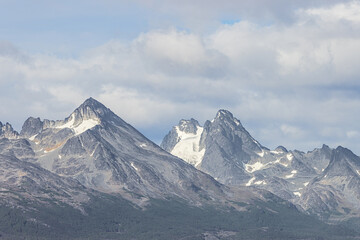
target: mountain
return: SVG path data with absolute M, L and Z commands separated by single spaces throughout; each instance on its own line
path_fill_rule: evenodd
M 360 217 L 360 188 L 358 183 L 360 175 L 359 157 L 353 154 L 350 150 L 340 147 L 332 149 L 325 145 L 320 148 L 305 153 L 297 150 L 289 151 L 284 147 L 280 146 L 273 150 L 268 149 L 255 140 L 236 118 L 228 111 L 220 109 L 212 121 L 206 121 L 203 127 L 195 120 L 182 120 L 166 135 L 161 144 L 162 148 L 212 176 L 221 183 L 236 186 L 253 186 L 257 188 L 267 190 L 284 199 L 291 201 L 300 209 L 309 213 L 315 214 L 321 218 L 331 222 Z
M 235 187 L 223 185 L 202 171 L 163 150 L 95 99 L 89 98 L 64 120 L 43 120 L 31 117 L 26 120 L 19 135 L 8 124 L 2 129 L 0 140 L 0 238 L 5 239 L 199 239 L 312 239 L 318 238 L 335 239 L 353 239 L 359 233 L 342 226 L 330 226 L 300 211 L 292 204 L 265 190 L 239 186 Z M 229 112 L 223 111 L 217 120 L 203 128 L 201 135 L 206 134 L 217 138 L 216 128 L 232 129 L 236 128 L 237 132 L 213 143 L 209 140 L 201 138 L 198 145 L 193 145 L 194 152 L 202 152 L 206 156 L 209 144 L 228 162 L 234 159 L 240 161 L 243 157 L 248 161 L 267 150 L 254 140 L 239 123 L 232 124 Z M 179 128 L 185 136 L 198 138 L 201 127 L 194 119 Z M 232 139 L 236 139 L 237 143 L 242 143 L 243 149 L 239 151 L 234 147 L 225 147 Z M 229 153 L 242 153 L 241 157 L 232 158 Z M 229 117 L 230 119 L 224 125 L 221 120 Z M 204 161 L 199 161 L 199 166 L 207 166 Z M 174 146 L 181 142 L 175 139 Z M 226 154 L 222 153 L 222 148 L 226 148 Z M 244 166 L 242 173 L 248 172 Z M 179 151 L 187 147 L 186 143 Z
M 174 196 L 194 202 L 198 202 L 205 198 L 213 199 L 219 199 L 224 193 L 225 188 L 209 176 L 197 170 L 190 165 L 164 151 L 111 111 L 93 98 L 89 98 L 68 117 L 64 120 L 57 121 L 47 120 L 42 121 L 37 118 L 28 118 L 23 125 L 20 136 L 29 141 L 35 155 L 31 161 L 60 176 L 74 178 L 86 187 L 108 193 L 118 193 L 132 198 L 132 193 L 138 194 L 146 198 L 151 197 L 160 198 L 158 197 Z
M 339 147 L 331 151 L 329 165 L 316 177 L 307 185 L 301 197 L 300 202 L 301 206 L 322 217 L 329 217 L 333 221 L 343 220 L 344 216 L 359 217 L 360 207 L 360 158 L 347 149 L 342 147 Z
M 230 112 L 225 110 L 220 110 L 212 121 L 206 121 L 202 128 L 195 119 L 188 120 L 181 120 L 178 126 L 175 126 L 164 139 L 161 145 L 162 148 L 178 157 L 182 158 L 199 169 L 209 174 L 220 181 L 225 184 L 244 184 L 251 178 L 245 168 L 243 163 L 246 163 L 256 156 L 262 155 L 266 148 L 261 145 L 247 132 L 238 119 L 234 118 Z

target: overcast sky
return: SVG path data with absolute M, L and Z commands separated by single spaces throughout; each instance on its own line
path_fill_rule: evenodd
M 202 125 L 206 119 L 212 119 L 220 108 L 230 110 L 259 142 L 271 149 L 282 144 L 289 149 L 310 150 L 325 143 L 332 147 L 342 145 L 360 155 L 360 1 L 310 0 L 257 0 L 231 0 L 225 1 L 203 0 L 135 0 L 131 1 L 99 0 L 56 1 L 42 0 L 25 1 L 11 0 L 0 0 L 0 122 L 10 122 L 18 131 L 29 116 L 51 119 L 64 119 L 87 98 L 91 96 L 100 101 L 155 142 L 160 143 L 164 135 L 181 119 L 196 118 Z

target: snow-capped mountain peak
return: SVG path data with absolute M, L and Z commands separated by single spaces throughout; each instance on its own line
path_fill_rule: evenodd
M 41 132 L 46 129 L 52 129 L 57 132 L 64 129 L 68 129 L 72 131 L 74 135 L 78 135 L 96 126 L 101 124 L 105 121 L 112 121 L 123 122 L 120 118 L 115 115 L 112 111 L 96 100 L 92 98 L 88 98 L 86 101 L 77 108 L 76 108 L 70 116 L 63 120 L 57 120 L 55 121 L 46 119 L 42 121 L 38 118 L 29 117 L 22 126 L 21 135 L 32 140 Z
M 180 120 L 178 125 L 173 127 L 173 129 L 168 133 L 167 138 L 170 141 L 162 141 L 161 147 L 169 152 L 174 155 L 180 157 L 187 162 L 195 166 L 199 165 L 201 162 L 205 152 L 205 149 L 200 147 L 200 141 L 203 131 L 203 127 L 201 127 L 197 120 L 192 118 L 189 120 Z
M 51 127 L 59 129 L 69 128 L 77 135 L 78 135 L 98 125 L 103 121 L 105 121 L 110 118 L 116 116 L 111 110 L 107 108 L 101 103 L 91 97 L 90 97 L 82 104 L 76 109 L 74 111 L 70 116 L 63 121 L 57 121 L 54 125 L 50 124 L 51 125 L 47 127 Z

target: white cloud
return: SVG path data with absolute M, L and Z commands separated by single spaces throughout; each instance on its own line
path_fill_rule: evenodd
M 284 135 L 287 135 L 293 138 L 299 138 L 303 136 L 305 134 L 304 131 L 299 128 L 298 127 L 285 124 L 282 124 L 280 128 Z
M 161 61 L 166 61 L 177 62 L 181 64 L 189 65 L 202 63 L 205 59 L 206 55 L 201 39 L 197 36 L 183 32 L 179 32 L 175 30 L 171 30 L 169 31 L 159 31 L 151 32 L 147 34 L 142 34 L 136 41 L 142 48 L 141 50 L 147 55 L 153 56 Z
M 9 104 L 0 106 L 0 114 L 14 120 L 17 126 L 30 115 L 59 119 L 65 117 L 87 97 L 92 96 L 99 99 L 130 123 L 145 129 L 174 124 L 181 118 L 194 117 L 202 121 L 213 117 L 217 109 L 224 108 L 231 110 L 263 144 L 271 147 L 281 144 L 307 149 L 314 147 L 310 144 L 323 142 L 329 144 L 337 142 L 339 137 L 344 139 L 343 143 L 355 148 L 360 147 L 350 140 L 360 131 L 357 125 L 360 119 L 356 109 L 360 109 L 359 84 L 360 70 L 358 66 L 360 51 L 360 34 L 353 31 L 359 27 L 353 9 L 358 7 L 358 1 L 326 7 L 305 9 L 294 14 L 292 23 L 266 25 L 246 19 L 231 25 L 217 25 L 216 29 L 202 34 L 170 28 L 145 32 L 130 41 L 112 40 L 75 58 L 62 58 L 52 55 L 23 53 L 10 44 L 0 44 L 0 82 L 2 86 L 0 100 Z M 337 8 L 344 9 L 342 15 L 329 24 L 326 17 Z M 350 23 L 343 24 L 344 19 Z
M 353 22 L 357 22 L 360 23 L 360 2 L 358 1 L 351 1 L 353 2 L 345 3 L 341 3 L 330 7 L 314 8 L 307 9 L 305 12 L 311 16 L 317 17 L 326 22 L 336 22 L 344 20 Z

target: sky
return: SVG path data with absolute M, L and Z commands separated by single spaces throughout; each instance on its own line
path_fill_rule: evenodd
M 360 155 L 360 1 L 309 0 L 241 0 L 216 1 L 212 0 L 183 1 L 169 0 L 79 0 L 75 1 L 33 0 L 0 0 L 0 122 L 10 122 L 19 132 L 24 121 L 30 116 L 56 120 L 65 118 L 86 99 L 91 96 L 101 102 L 152 140 L 159 144 L 168 131 L 182 119 L 196 118 L 202 125 L 207 120 L 213 119 L 219 109 L 226 109 L 232 112 L 255 139 L 265 146 L 272 149 L 280 145 L 293 149 L 308 151 L 327 143 L 330 147 L 345 146 Z

